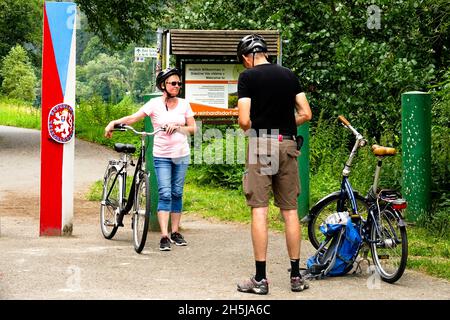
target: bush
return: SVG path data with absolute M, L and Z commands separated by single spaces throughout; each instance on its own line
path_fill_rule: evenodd
M 241 189 L 242 175 L 244 171 L 245 151 L 246 144 L 245 139 L 240 141 L 245 143 L 238 143 L 240 139 L 244 139 L 241 132 L 237 125 L 229 126 L 218 126 L 204 125 L 202 128 L 202 143 L 201 148 L 194 145 L 192 149 L 192 156 L 194 160 L 199 159 L 198 152 L 201 152 L 201 163 L 195 163 L 192 165 L 193 171 L 192 179 L 201 185 L 214 185 L 221 186 L 232 189 Z
M 132 143 L 139 145 L 140 141 L 138 137 L 129 132 L 119 133 L 115 133 L 112 139 L 108 139 L 104 137 L 104 129 L 109 122 L 131 114 L 137 111 L 138 107 L 132 100 L 130 97 L 125 97 L 122 101 L 115 105 L 103 102 L 100 97 L 95 97 L 78 105 L 77 104 L 75 117 L 76 121 L 76 133 L 78 137 L 91 141 L 105 145 L 110 146 L 119 141 L 123 142 Z M 142 121 L 133 125 L 137 130 L 142 131 L 144 128 L 144 122 Z
M 9 98 L 23 100 L 27 102 L 34 102 L 36 94 L 35 91 L 37 80 L 25 49 L 19 45 L 17 45 L 10 50 L 8 55 L 3 58 L 0 73 L 3 79 L 2 85 L 1 87 L 3 94 Z

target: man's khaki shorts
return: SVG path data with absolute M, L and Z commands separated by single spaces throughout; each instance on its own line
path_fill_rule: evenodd
M 297 198 L 300 192 L 300 188 L 297 157 L 301 154 L 296 148 L 296 142 L 292 140 L 284 140 L 280 142 L 276 139 L 251 137 L 248 144 L 246 163 L 246 170 L 243 176 L 243 188 L 247 201 L 248 206 L 255 208 L 268 206 L 271 191 L 273 191 L 275 206 L 285 210 L 297 209 Z

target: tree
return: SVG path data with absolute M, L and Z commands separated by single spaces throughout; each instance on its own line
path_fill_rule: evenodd
M 0 0 L 0 58 L 6 55 L 15 44 L 20 44 L 26 48 L 32 55 L 32 59 L 36 66 L 40 64 L 42 29 L 42 13 L 43 7 L 42 0 Z
M 282 37 L 283 64 L 298 74 L 302 84 L 309 96 L 315 116 L 325 109 L 325 118 L 333 118 L 339 113 L 343 113 L 357 125 L 368 129 L 370 135 L 378 138 L 381 131 L 392 129 L 399 135 L 399 106 L 401 93 L 407 90 L 426 90 L 441 80 L 443 73 L 450 65 L 450 49 L 448 45 L 450 30 L 448 0 L 380 0 L 375 3 L 371 0 L 315 1 L 313 5 L 306 1 L 272 0 L 198 0 L 170 1 L 147 0 L 143 1 L 121 0 L 104 1 L 98 0 L 77 0 L 88 19 L 89 26 L 106 42 L 115 47 L 138 41 L 149 30 L 155 31 L 156 27 L 206 29 L 279 29 Z
M 310 98 L 315 118 L 324 110 L 324 118 L 333 118 L 343 112 L 355 125 L 368 129 L 369 135 L 378 138 L 382 131 L 392 129 L 395 134 L 399 135 L 400 114 L 399 109 L 401 92 L 412 90 L 427 90 L 432 85 L 439 82 L 445 70 L 450 66 L 449 38 L 450 30 L 448 0 L 387 0 L 327 1 L 315 1 L 313 5 L 306 1 L 270 0 L 249 0 L 244 2 L 237 0 L 191 0 L 171 6 L 169 14 L 173 17 L 167 27 L 203 29 L 278 29 L 282 35 L 283 64 L 298 74 L 303 87 Z
M 145 37 L 146 33 L 157 29 L 161 13 L 165 10 L 167 1 L 161 0 L 142 0 L 138 1 L 132 0 L 75 0 L 81 10 L 86 16 L 90 30 L 100 37 L 102 42 L 113 48 L 124 48 L 128 44 L 134 42 L 138 42 Z
M 3 78 L 2 86 L 1 86 L 3 94 L 11 98 L 20 99 L 29 102 L 33 102 L 36 96 L 36 92 L 35 91 L 37 83 L 37 79 L 34 73 L 33 69 L 26 52 L 20 45 L 17 45 L 11 49 L 8 55 L 3 58 L 0 73 Z
M 87 63 L 86 66 L 79 67 L 77 71 L 78 75 L 77 84 L 77 96 L 79 99 L 86 100 L 94 97 L 95 96 L 99 96 L 106 102 L 116 103 L 120 102 L 126 93 L 130 91 L 130 86 L 127 80 L 128 78 L 128 70 L 127 68 L 117 55 L 113 56 L 109 56 L 101 52 L 95 59 Z

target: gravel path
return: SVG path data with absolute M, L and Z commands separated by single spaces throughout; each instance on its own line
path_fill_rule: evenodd
M 74 229 L 72 237 L 39 237 L 39 209 L 40 131 L 0 126 L 1 173 L 0 191 L 0 299 L 135 299 L 212 300 L 279 300 L 344 299 L 357 299 L 408 300 L 419 299 L 450 300 L 450 282 L 407 269 L 403 277 L 394 285 L 381 282 L 376 276 L 367 274 L 367 270 L 360 274 L 311 282 L 311 288 L 301 293 L 290 293 L 287 269 L 289 265 L 283 233 L 271 232 L 269 241 L 268 276 L 271 284 L 269 296 L 257 296 L 239 293 L 235 289 L 235 283 L 250 275 L 253 271 L 253 260 L 249 225 L 204 220 L 193 213 L 186 214 L 182 222 L 183 233 L 189 242 L 187 247 L 176 247 L 170 252 L 159 252 L 157 245 L 159 237 L 157 232 L 150 232 L 144 252 L 138 256 L 132 249 L 130 219 L 125 219 L 125 227 L 120 229 L 113 240 L 105 240 L 100 233 L 98 222 L 98 203 L 85 200 L 84 194 L 91 183 L 102 177 L 106 161 L 115 154 L 108 149 L 91 143 L 77 140 L 75 150 L 75 196 Z M 301 263 L 314 252 L 308 241 L 303 241 Z

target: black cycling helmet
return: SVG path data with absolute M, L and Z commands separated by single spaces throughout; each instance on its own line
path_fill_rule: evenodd
M 241 39 L 237 47 L 237 58 L 240 63 L 242 63 L 242 55 L 245 55 L 251 53 L 263 52 L 267 52 L 267 45 L 263 37 L 257 34 L 253 34 L 245 36 Z
M 162 85 L 166 79 L 172 75 L 178 75 L 181 79 L 181 72 L 176 68 L 167 68 L 158 73 L 158 74 L 156 78 L 156 85 L 159 90 L 163 91 L 166 89 L 162 87 Z

